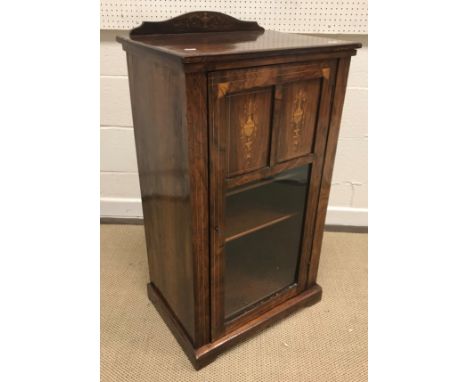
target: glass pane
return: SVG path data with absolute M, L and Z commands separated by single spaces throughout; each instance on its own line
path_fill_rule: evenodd
M 300 249 L 309 175 L 309 165 L 286 171 L 272 178 L 262 180 L 230 190 L 227 195 L 226 206 L 225 280 L 225 317 L 229 318 L 241 312 L 250 306 L 295 283 Z

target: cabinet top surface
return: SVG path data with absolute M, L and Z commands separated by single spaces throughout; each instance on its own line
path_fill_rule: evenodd
M 177 57 L 185 61 L 197 61 L 204 58 L 204 60 L 217 56 L 271 52 L 280 54 L 284 53 L 307 52 L 330 52 L 354 49 L 362 47 L 360 43 L 339 40 L 323 37 L 287 33 L 265 30 L 267 31 L 240 31 L 170 34 L 160 34 L 117 37 L 120 42 L 142 46 Z

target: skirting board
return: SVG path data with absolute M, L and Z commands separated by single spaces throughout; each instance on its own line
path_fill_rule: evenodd
M 101 218 L 129 218 L 133 219 L 137 218 L 141 219 L 143 216 L 142 210 L 141 199 L 139 198 L 125 198 L 105 197 L 101 197 L 100 202 L 100 212 Z
M 142 213 L 141 200 L 138 198 L 119 198 L 101 197 L 101 221 L 106 222 L 112 220 L 135 220 L 142 219 L 143 214 Z M 366 227 L 368 226 L 368 209 L 336 206 L 329 206 L 327 211 L 326 224 L 328 226 L 343 226 Z
M 368 226 L 368 208 L 358 208 L 335 206 L 328 206 L 326 220 L 325 225 L 334 225 L 357 226 Z

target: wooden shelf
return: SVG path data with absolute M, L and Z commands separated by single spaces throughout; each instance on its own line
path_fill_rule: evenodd
M 273 217 L 269 219 L 265 216 L 270 214 L 266 213 L 261 217 L 265 219 L 265 223 L 260 224 L 253 227 L 249 229 L 241 230 L 237 233 L 229 235 L 231 236 L 226 237 L 225 241 L 228 242 L 239 238 L 249 234 L 283 221 L 298 215 L 298 213 L 289 214 L 280 216 L 273 218 Z M 274 216 L 274 211 L 270 211 L 271 215 Z
M 227 200 L 225 241 L 229 242 L 283 221 L 302 214 L 304 201 L 303 186 L 299 184 L 297 188 L 289 182 L 272 182 L 262 186 L 269 188 L 262 193 L 262 196 L 252 194 L 256 191 L 249 187 L 241 192 L 237 191 L 229 196 Z
M 300 228 L 302 224 L 300 216 L 296 215 L 292 218 L 283 220 L 277 224 L 270 225 L 263 230 L 258 232 L 257 237 L 250 235 L 227 243 L 225 249 L 227 254 L 226 259 L 225 281 L 226 285 L 225 304 L 225 318 L 228 320 L 266 299 L 275 294 L 294 285 L 298 259 L 301 246 L 301 232 Z
M 274 178 L 267 178 L 265 179 L 250 183 L 246 185 L 238 186 L 228 190 L 226 194 L 228 197 L 248 190 L 267 185 L 272 183 L 276 181 L 276 179 Z

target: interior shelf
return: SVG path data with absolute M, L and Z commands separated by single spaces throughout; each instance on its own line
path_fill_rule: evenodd
M 226 243 L 226 264 L 225 285 L 226 289 L 225 300 L 225 311 L 226 319 L 229 319 L 273 294 L 295 284 L 297 264 L 301 245 L 301 228 L 302 222 L 299 215 L 276 224 L 271 225 L 253 235 L 247 235 L 235 240 Z
M 259 188 L 253 189 L 249 187 L 240 192 L 238 190 L 227 197 L 225 241 L 228 242 L 302 214 L 304 201 L 303 194 L 304 191 L 302 183 L 289 180 L 266 183 Z
M 297 280 L 297 266 L 302 244 L 302 235 L 309 180 L 309 165 L 288 170 L 273 177 L 257 181 L 231 189 L 227 192 L 225 207 L 225 241 L 224 245 L 225 263 L 225 291 L 224 295 L 225 319 L 230 320 L 282 291 L 294 286 Z

